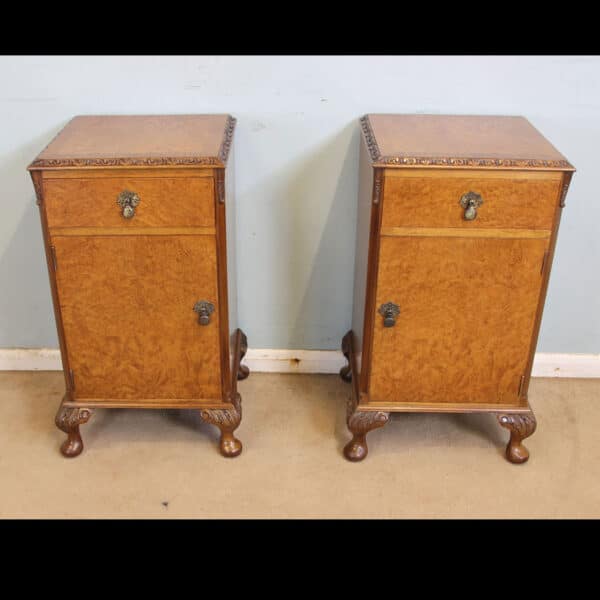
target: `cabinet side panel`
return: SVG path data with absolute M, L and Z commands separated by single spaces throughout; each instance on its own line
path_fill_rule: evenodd
M 550 276 L 562 213 L 566 195 L 572 176 L 572 172 L 565 172 L 562 176 L 561 184 L 558 195 L 555 199 L 555 211 L 554 220 L 551 238 L 549 245 L 548 254 L 545 264 L 535 323 L 531 340 L 531 344 L 523 388 L 523 395 L 527 399 L 528 390 L 539 334 Z
M 236 203 L 234 179 L 235 158 L 234 155 L 234 146 L 232 145 L 229 155 L 225 176 L 226 228 L 227 262 L 228 299 L 229 313 L 229 328 L 232 335 L 238 327 L 237 277 L 236 234 Z
M 219 300 L 222 312 L 220 321 L 219 344 L 219 349 L 221 369 L 222 397 L 224 402 L 228 402 L 230 398 L 231 386 L 231 359 L 232 345 L 230 339 L 228 277 L 228 249 L 227 220 L 226 216 L 227 204 L 225 183 L 226 169 L 214 169 L 215 187 L 217 254 L 217 272 Z
M 30 171 L 30 175 L 33 183 L 39 208 L 44 245 L 55 319 L 56 324 L 66 389 L 68 394 L 70 391 L 70 385 L 69 374 L 70 368 L 65 340 L 64 331 L 57 290 L 55 266 L 50 238 L 44 193 L 43 178 L 43 171 Z
M 370 162 L 364 138 L 361 136 L 359 167 L 359 179 L 358 202 L 356 233 L 354 280 L 352 326 L 352 330 L 354 334 L 354 349 L 356 356 L 356 364 L 358 372 L 362 374 L 362 366 L 364 335 L 364 323 L 367 289 L 367 284 L 372 205 L 374 172 Z

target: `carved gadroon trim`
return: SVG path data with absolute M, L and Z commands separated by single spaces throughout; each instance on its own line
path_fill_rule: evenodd
M 232 409 L 202 409 L 200 413 L 202 419 L 208 423 L 231 432 L 237 428 L 240 424 L 242 415 L 241 406 L 241 398 L 239 394 L 236 394 L 232 401 L 233 407 Z
M 138 158 L 125 157 L 123 158 L 76 158 L 54 159 L 36 159 L 30 164 L 29 169 L 55 168 L 58 167 L 137 167 L 178 166 L 195 166 L 199 165 L 214 166 L 223 166 L 220 159 L 213 157 L 172 157 Z
M 219 152 L 218 156 L 222 163 L 226 165 L 231 146 L 235 127 L 236 123 L 236 119 L 230 115 L 228 115 L 225 130 L 224 136 Z
M 377 162 L 380 160 L 381 156 L 377 142 L 372 130 L 368 115 L 364 115 L 360 120 L 361 126 L 365 140 L 372 162 Z
M 424 157 L 394 156 L 392 157 L 383 157 L 378 161 L 390 165 L 421 166 L 475 167 L 499 167 L 522 168 L 540 168 L 571 169 L 572 167 L 567 161 L 563 160 L 516 159 L 485 158 L 439 157 Z
M 518 159 L 471 157 L 436 157 L 400 155 L 394 156 L 382 156 L 372 129 L 368 116 L 364 115 L 360 120 L 362 130 L 372 162 L 377 165 L 406 166 L 440 166 L 447 167 L 520 168 L 560 169 L 573 170 L 574 168 L 567 160 Z
M 88 421 L 92 414 L 92 410 L 88 408 L 76 407 L 69 407 L 61 406 L 56 416 L 55 421 L 57 427 L 65 433 L 69 433 L 78 426 Z

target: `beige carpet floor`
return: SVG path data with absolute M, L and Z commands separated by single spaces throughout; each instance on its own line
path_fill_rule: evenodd
M 524 465 L 511 465 L 502 458 L 508 435 L 489 414 L 395 414 L 386 426 L 369 434 L 370 455 L 361 463 L 348 463 L 341 454 L 348 437 L 344 419 L 348 387 L 335 375 L 253 374 L 239 385 L 243 400 L 243 421 L 237 433 L 245 448 L 236 459 L 223 459 L 217 451 L 217 429 L 202 422 L 195 411 L 123 410 L 96 410 L 90 422 L 81 428 L 85 446 L 82 456 L 65 460 L 57 450 L 65 435 L 52 422 L 64 389 L 61 372 L 2 372 L 0 380 L 0 518 L 105 518 L 356 518 L 572 518 L 600 516 L 600 380 L 535 379 L 530 388 L 530 401 L 538 419 L 538 430 L 527 442 L 532 458 Z

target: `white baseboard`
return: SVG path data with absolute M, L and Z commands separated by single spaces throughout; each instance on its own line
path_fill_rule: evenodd
M 346 362 L 340 351 L 266 349 L 248 349 L 244 362 L 254 372 L 304 373 L 337 373 Z M 580 354 L 536 353 L 534 361 L 532 377 L 590 378 L 600 378 L 600 354 Z M 17 370 L 33 371 L 38 370 L 61 370 L 62 366 L 59 349 L 39 348 L 37 349 L 0 349 L 0 371 Z
M 62 363 L 59 350 L 50 348 L 20 348 L 16 349 L 0 349 L 0 371 L 10 371 L 14 370 L 35 371 L 39 370 L 46 371 L 62 370 Z
M 299 350 L 271 349 L 249 349 L 243 362 L 249 367 L 251 371 L 262 372 L 301 373 L 337 373 L 347 363 L 341 351 Z
M 553 377 L 576 378 L 596 378 L 600 377 L 600 354 L 573 354 L 551 353 L 536 353 L 533 366 L 532 373 L 532 377 Z

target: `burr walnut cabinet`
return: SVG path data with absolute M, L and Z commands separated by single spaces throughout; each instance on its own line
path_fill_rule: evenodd
M 342 348 L 348 362 L 339 375 L 352 384 L 346 421 L 353 437 L 343 451 L 348 460 L 359 461 L 367 455 L 366 433 L 387 423 L 391 412 L 490 412 L 496 414 L 500 425 L 511 433 L 505 456 L 513 463 L 523 463 L 530 456 L 521 441 L 533 433 L 537 423 L 528 402 L 528 387 L 561 213 L 574 167 L 523 117 L 415 115 L 367 115 L 361 119 L 362 132 L 352 328 L 343 339 Z
M 221 428 L 220 449 L 224 456 L 237 456 L 243 447 L 233 433 L 241 421 L 241 401 L 236 382 L 249 374 L 241 362 L 247 347 L 245 335 L 237 328 L 234 237 L 235 220 L 232 169 L 232 139 L 236 120 L 228 115 L 182 115 L 174 116 L 81 116 L 73 118 L 29 166 L 39 205 L 66 388 L 55 424 L 69 436 L 60 449 L 65 456 L 77 456 L 83 449 L 79 426 L 88 421 L 94 408 L 174 408 L 199 409 L 202 419 Z

